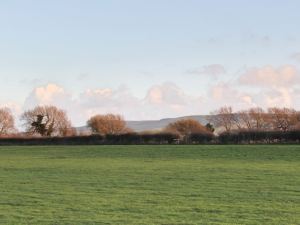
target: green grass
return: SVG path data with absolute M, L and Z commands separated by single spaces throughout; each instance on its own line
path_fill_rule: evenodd
M 0 223 L 13 225 L 22 224 L 70 224 L 196 224 L 272 224 L 277 225 L 290 224 L 300 224 L 300 146 L 260 145 L 262 146 L 113 146 L 27 147 L 0 147 Z

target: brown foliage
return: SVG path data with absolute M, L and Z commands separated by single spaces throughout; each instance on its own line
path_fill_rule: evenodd
M 63 136 L 66 137 L 78 136 L 78 132 L 77 132 L 76 128 L 72 127 L 68 128 L 63 130 Z
M 31 135 L 36 134 L 43 136 L 65 136 L 69 133 L 72 128 L 71 123 L 68 118 L 66 112 L 54 106 L 38 106 L 33 109 L 24 112 L 20 120 L 24 121 L 24 125 L 26 129 L 27 133 Z
M 115 135 L 127 133 L 132 131 L 127 127 L 127 126 L 125 121 L 121 115 L 107 114 L 105 115 L 97 115 L 92 117 L 88 120 L 87 125 L 91 128 L 92 132 L 103 135 Z
M 7 134 L 11 133 L 15 131 L 15 125 L 14 118 L 10 110 L 6 108 L 1 108 L 0 111 L 0 136 L 5 135 L 9 135 Z
M 176 133 L 182 136 L 187 136 L 193 133 L 209 133 L 208 129 L 202 125 L 196 120 L 192 119 L 182 119 L 175 122 L 169 124 L 165 129 L 168 132 Z

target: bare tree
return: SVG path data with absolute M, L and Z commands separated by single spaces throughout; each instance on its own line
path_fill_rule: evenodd
M 300 122 L 296 122 L 298 123 L 294 125 L 296 126 L 293 127 L 294 130 L 300 130 Z
M 87 125 L 91 128 L 92 132 L 103 135 L 109 135 L 109 134 L 113 135 L 117 135 L 127 133 L 131 131 L 128 127 L 127 128 L 126 122 L 121 115 L 107 114 L 105 115 L 97 115 L 92 117 L 87 121 Z
M 259 107 L 255 107 L 257 108 L 253 108 L 249 109 L 249 113 L 251 124 L 251 128 L 254 129 L 266 129 L 270 128 L 269 125 L 269 117 L 267 113 L 261 108 Z
M 14 118 L 11 112 L 8 108 L 1 108 L 0 111 L 0 136 L 9 134 L 10 133 L 14 131 L 15 131 L 15 123 Z
M 231 131 L 235 123 L 236 119 L 236 118 L 233 112 L 232 107 L 225 106 L 211 113 L 211 117 L 210 118 L 211 122 L 213 123 L 215 127 L 223 127 L 227 133 L 228 132 Z
M 300 111 L 297 111 L 297 121 L 293 128 L 295 130 L 300 130 Z
M 249 110 L 243 110 L 241 111 L 240 111 L 237 113 L 240 121 L 240 123 L 242 127 L 247 129 L 251 129 L 253 128 L 252 123 L 251 117 L 249 113 Z
M 280 108 L 274 107 L 268 109 L 268 113 L 270 118 L 270 122 L 272 125 L 274 130 L 275 129 L 285 131 L 289 130 L 299 122 L 298 119 L 299 115 L 297 111 L 295 109 L 287 108 Z
M 261 108 L 257 107 L 256 108 L 252 108 L 245 110 L 243 110 L 233 114 L 232 119 L 234 125 L 239 129 L 253 129 L 257 130 L 266 129 L 270 129 L 269 118 L 268 114 Z
M 38 106 L 33 109 L 27 111 L 22 114 L 21 119 L 24 123 L 26 130 L 30 135 L 37 134 L 43 136 L 65 136 L 68 132 L 72 128 L 71 123 L 67 116 L 66 112 L 54 106 Z

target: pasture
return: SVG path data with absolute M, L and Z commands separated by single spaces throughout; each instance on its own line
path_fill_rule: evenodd
M 167 145 L 165 146 L 77 146 L 21 147 L 0 147 L 0 224 L 8 224 L 12 225 L 23 224 L 60 224 L 73 225 L 82 224 L 86 225 L 99 224 L 256 224 L 266 224 L 283 225 L 300 224 L 300 145 L 206 146 L 179 146 Z

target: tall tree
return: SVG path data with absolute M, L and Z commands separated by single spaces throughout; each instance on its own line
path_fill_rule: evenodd
M 0 136 L 9 134 L 10 133 L 14 131 L 15 131 L 15 123 L 14 118 L 11 112 L 8 108 L 1 108 L 0 111 Z
M 238 114 L 237 112 L 239 120 L 242 127 L 247 129 L 251 129 L 253 128 L 252 124 L 251 117 L 249 114 L 249 110 L 241 110 L 243 111 L 239 111 Z
M 88 127 L 90 127 L 93 133 L 95 133 L 103 135 L 117 135 L 127 133 L 131 131 L 127 126 L 126 122 L 121 115 L 107 114 L 105 115 L 96 115 L 90 118 L 87 122 Z
M 33 109 L 27 111 L 22 114 L 21 119 L 24 123 L 26 130 L 29 134 L 37 134 L 43 136 L 65 136 L 68 132 L 68 130 L 72 129 L 71 123 L 67 116 L 66 112 L 54 106 L 38 106 Z
M 269 117 L 267 113 L 261 108 L 259 107 L 255 107 L 257 108 L 251 108 L 248 110 L 252 128 L 253 129 L 261 130 L 262 129 L 270 129 L 269 121 L 268 117 Z
M 274 130 L 275 129 L 285 131 L 289 130 L 295 126 L 299 121 L 298 122 L 299 115 L 299 111 L 298 113 L 295 109 L 287 108 L 280 108 L 274 107 L 268 109 L 268 113 L 270 118 L 270 122 L 272 125 Z
M 231 106 L 225 106 L 211 113 L 210 119 L 212 123 L 213 123 L 215 127 L 223 127 L 227 133 L 228 132 L 231 131 L 235 124 L 236 119 Z

